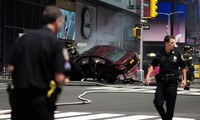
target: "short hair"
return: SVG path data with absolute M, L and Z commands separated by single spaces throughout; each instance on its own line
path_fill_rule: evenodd
M 43 11 L 42 17 L 42 21 L 43 25 L 45 25 L 53 23 L 57 20 L 55 19 L 59 19 L 58 18 L 63 16 L 63 14 L 59 8 L 55 6 L 47 6 Z
M 164 37 L 164 43 L 168 42 L 167 43 L 171 40 L 169 39 L 175 39 L 175 37 L 173 36 L 168 35 Z

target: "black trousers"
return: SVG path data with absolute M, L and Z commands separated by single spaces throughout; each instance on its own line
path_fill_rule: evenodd
M 12 97 L 12 101 L 11 105 L 12 109 L 11 116 L 11 120 L 54 120 L 54 109 L 51 108 L 45 95 L 39 94 L 34 94 L 27 92 L 28 93 L 18 92 L 13 92 L 15 93 Z
M 158 81 L 155 95 L 154 104 L 155 106 L 162 119 L 163 120 L 171 120 L 173 119 L 175 106 L 177 94 L 177 87 L 178 83 L 177 82 L 173 83 L 159 83 Z M 166 111 L 163 106 L 166 101 Z

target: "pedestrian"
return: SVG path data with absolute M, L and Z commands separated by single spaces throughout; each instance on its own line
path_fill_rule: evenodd
M 69 81 L 68 77 L 63 74 L 64 72 L 65 59 L 63 53 L 63 47 L 59 40 L 56 37 L 57 33 L 60 29 L 63 22 L 63 15 L 61 11 L 57 7 L 53 6 L 47 6 L 44 10 L 42 16 L 43 21 L 44 25 L 41 29 L 28 33 L 19 38 L 15 41 L 10 60 L 7 68 L 8 72 L 12 74 L 13 82 L 13 89 L 9 90 L 10 98 L 10 104 L 12 109 L 11 116 L 11 120 L 54 120 L 55 100 L 51 95 L 56 96 L 55 90 L 56 84 L 61 85 L 66 85 Z
M 178 74 L 180 73 L 179 70 L 181 68 L 183 76 L 183 81 L 182 79 L 181 86 L 184 88 L 186 85 L 186 66 L 184 62 L 181 57 L 181 55 L 178 51 L 174 50 L 174 48 L 175 38 L 172 36 L 165 36 L 164 41 L 164 49 L 157 53 L 155 58 L 153 59 L 150 67 L 146 76 L 146 84 L 149 85 L 150 81 L 150 76 L 153 71 L 154 67 L 160 66 L 159 74 L 156 75 L 156 78 L 157 86 L 154 100 L 154 104 L 156 108 L 162 119 L 163 120 L 172 120 L 174 114 L 174 110 L 176 101 L 177 93 L 178 80 L 180 75 Z M 163 106 L 166 101 L 166 111 Z

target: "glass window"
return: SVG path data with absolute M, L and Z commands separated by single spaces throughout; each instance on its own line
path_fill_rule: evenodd
M 15 20 L 16 18 L 15 25 L 17 27 L 23 27 L 24 19 L 24 13 L 23 15 L 24 11 L 24 2 L 20 1 L 18 1 L 16 2 L 16 6 L 15 13 L 16 11 L 15 16 Z
M 1 29 L 2 25 L 2 21 L 3 17 L 2 8 L 3 7 L 2 2 L 3 4 L 2 0 L 0 0 L 0 31 L 2 28 Z
M 13 44 L 14 38 L 14 28 L 6 28 L 5 31 L 5 39 L 4 37 L 5 41 L 5 52 L 6 58 L 5 56 L 5 61 L 7 64 L 10 56 L 10 55 Z
M 32 0 L 33 3 L 40 4 L 41 2 L 41 0 Z
M 110 59 L 108 60 L 114 61 L 114 62 L 119 60 L 120 59 L 125 55 L 126 51 L 123 50 L 119 48 L 116 48 L 112 49 L 106 56 L 105 54 L 105 58 Z
M 88 54 L 91 54 L 97 50 L 100 46 L 96 46 L 87 51 Z
M 5 0 L 6 3 L 5 10 L 6 21 L 5 22 L 6 26 L 14 26 L 14 9 L 15 7 L 13 3 L 13 0 Z
M 40 6 L 36 5 L 33 5 L 33 29 L 38 29 L 40 26 L 39 27 L 40 23 Z
M 2 47 L 0 47 L 0 66 L 2 62 Z M 2 46 L 2 31 L 0 29 L 0 46 Z
M 28 3 L 23 4 L 25 5 L 24 14 L 24 27 L 26 28 L 30 28 L 28 29 L 32 28 L 32 5 Z

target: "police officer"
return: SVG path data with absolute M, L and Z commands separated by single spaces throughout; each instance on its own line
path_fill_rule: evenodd
M 57 32 L 59 31 L 63 22 L 63 15 L 61 11 L 57 7 L 53 6 L 47 6 L 43 12 L 43 19 L 44 27 L 38 30 L 36 30 L 31 33 L 26 34 L 16 40 L 11 56 L 7 70 L 12 74 L 13 79 L 13 83 L 14 89 L 12 90 L 11 101 L 11 106 L 12 110 L 11 117 L 12 120 L 54 120 L 54 108 L 52 104 L 46 94 L 51 95 L 51 90 L 49 94 L 50 84 L 51 79 L 56 81 L 53 81 L 60 85 L 65 85 L 70 81 L 64 74 L 64 68 L 65 60 L 63 54 L 63 46 L 56 37 Z
M 174 50 L 174 44 L 175 40 L 173 36 L 165 36 L 164 41 L 165 46 L 163 50 L 158 53 L 157 54 L 155 58 L 153 59 L 150 67 L 146 76 L 146 84 L 149 85 L 150 81 L 150 75 L 155 67 L 159 66 L 160 68 L 159 74 L 156 75 L 157 86 L 154 100 L 154 104 L 162 119 L 163 120 L 172 120 L 174 113 L 175 104 L 176 100 L 177 92 L 177 88 L 178 82 L 177 82 L 179 74 L 179 66 L 181 69 L 183 74 L 183 78 L 184 78 L 182 81 L 181 86 L 184 87 L 186 86 L 186 67 L 184 62 L 181 57 L 181 55 L 178 51 Z M 163 105 L 166 101 L 166 111 L 163 106 Z
M 190 90 L 190 85 L 192 84 L 194 77 L 194 66 L 192 62 L 193 62 L 193 58 L 191 53 L 192 49 L 190 46 L 185 46 L 184 49 L 184 53 L 182 54 L 182 58 L 184 61 L 186 65 L 187 73 L 187 86 L 183 89 L 188 90 Z

